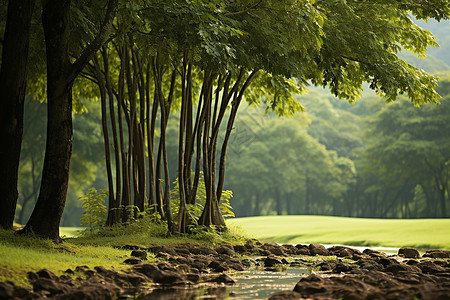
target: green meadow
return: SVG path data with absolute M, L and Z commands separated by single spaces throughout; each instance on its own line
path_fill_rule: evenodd
M 229 219 L 228 223 L 242 228 L 251 237 L 267 242 L 298 244 L 320 243 L 325 244 L 338 244 L 360 246 L 403 247 L 408 246 L 419 248 L 423 250 L 430 249 L 445 249 L 450 250 L 450 219 L 375 219 L 353 218 L 322 216 L 303 216 L 274 216 L 252 217 Z

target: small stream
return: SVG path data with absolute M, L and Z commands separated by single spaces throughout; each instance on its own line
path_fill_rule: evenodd
M 261 270 L 253 270 L 242 272 L 239 276 L 235 276 L 236 284 L 229 288 L 230 294 L 230 298 L 239 299 L 264 299 L 279 291 L 292 291 L 294 287 L 302 277 L 312 274 L 307 268 L 289 267 L 286 271 L 280 272 L 272 272 Z
M 303 267 L 289 267 L 287 270 L 280 272 L 265 271 L 261 269 L 252 269 L 230 275 L 237 282 L 233 285 L 213 286 L 207 284 L 197 286 L 194 288 L 188 288 L 184 287 L 165 289 L 155 289 L 144 296 L 140 295 L 139 299 L 165 300 L 180 299 L 194 300 L 201 299 L 215 299 L 219 300 L 226 299 L 237 299 L 241 300 L 252 299 L 266 299 L 276 292 L 283 291 L 292 291 L 297 282 L 303 277 L 311 274 L 310 270 Z

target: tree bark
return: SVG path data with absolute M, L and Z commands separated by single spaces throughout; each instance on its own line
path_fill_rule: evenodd
M 69 74 L 71 70 L 71 63 L 69 57 L 70 11 L 70 1 L 49 0 L 43 5 L 42 19 L 45 37 L 47 61 L 47 107 L 48 111 L 47 138 L 40 192 L 36 205 L 30 218 L 22 232 L 32 232 L 41 237 L 59 240 L 59 225 L 65 203 L 67 193 L 72 146 L 72 84 L 69 80 Z
M 6 24 L 3 42 L 2 59 L 0 74 L 0 90 L 1 94 L 0 101 L 0 139 L 2 143 L 0 150 L 0 227 L 7 229 L 12 229 L 17 202 L 18 194 L 17 186 L 18 182 L 18 172 L 22 139 L 23 127 L 23 117 L 26 83 L 27 64 L 28 60 L 29 38 L 30 25 L 35 2 L 34 0 L 8 0 L 8 7 Z
M 109 69 L 109 64 L 107 50 L 106 46 L 103 46 L 102 52 L 104 68 L 105 72 L 105 80 L 108 96 L 110 116 L 113 138 L 114 151 L 116 174 L 116 187 L 115 198 L 113 203 L 109 208 L 107 221 L 107 225 L 113 225 L 119 222 L 119 212 L 118 210 L 120 205 L 121 191 L 121 170 L 120 151 L 118 139 L 116 120 L 115 114 L 114 103 L 114 96 Z
M 106 40 L 111 27 L 117 5 L 117 0 L 111 0 L 108 4 L 105 20 L 97 36 L 84 50 L 79 58 L 72 64 L 69 56 L 70 18 L 70 0 L 49 0 L 43 1 L 42 20 L 45 38 L 47 62 L 47 102 L 48 116 L 46 149 L 39 197 L 32 214 L 22 233 L 33 233 L 43 238 L 47 238 L 57 241 L 61 241 L 59 234 L 59 226 L 66 199 L 72 150 L 73 131 L 72 126 L 72 86 L 75 79 L 80 72 Z
M 94 57 L 94 61 L 95 71 L 98 82 L 100 92 L 101 104 L 101 120 L 103 136 L 104 140 L 105 156 L 105 161 L 107 173 L 108 191 L 108 203 L 109 207 L 107 219 L 106 223 L 109 225 L 113 225 L 113 216 L 111 208 L 115 208 L 114 186 L 112 174 L 111 159 L 111 154 L 109 138 L 109 133 L 107 123 L 106 96 L 107 92 L 106 85 L 106 81 L 103 77 L 97 57 Z

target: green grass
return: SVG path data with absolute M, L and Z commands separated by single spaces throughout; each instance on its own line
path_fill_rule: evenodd
M 86 230 L 86 227 L 60 227 L 60 236 L 65 237 L 69 237 L 69 238 L 78 236 L 81 231 Z
M 238 225 L 245 229 L 248 235 L 261 241 L 294 244 L 300 243 L 305 244 L 314 243 L 351 245 L 355 246 L 414 247 L 422 249 L 445 249 L 450 250 L 450 219 L 374 219 L 352 218 L 321 216 L 264 216 L 262 217 L 255 217 L 239 218 L 228 220 L 229 224 Z
M 0 281 L 10 280 L 22 286 L 27 285 L 26 273 L 30 271 L 38 271 L 45 268 L 54 272 L 58 275 L 69 268 L 73 269 L 77 266 L 86 265 L 92 268 L 99 265 L 119 270 L 128 267 L 121 262 L 131 255 L 128 251 L 117 249 L 111 247 L 96 245 L 77 245 L 67 242 L 60 244 L 55 244 L 49 240 L 45 240 L 34 237 L 18 235 L 11 231 L 0 230 Z
M 165 224 L 156 224 L 147 219 L 142 219 L 127 226 L 80 231 L 81 228 L 74 227 L 68 228 L 60 227 L 60 234 L 67 236 L 62 244 L 56 244 L 49 240 L 42 239 L 32 236 L 19 235 L 12 231 L 0 230 L 0 282 L 9 280 L 21 286 L 29 285 L 26 275 L 29 271 L 38 271 L 45 268 L 59 275 L 69 268 L 73 270 L 78 266 L 85 265 L 92 269 L 96 266 L 103 266 L 108 269 L 125 270 L 131 266 L 123 264 L 124 260 L 130 257 L 131 251 L 127 250 L 117 249 L 117 246 L 130 245 L 137 245 L 143 247 L 149 247 L 153 245 L 175 245 L 184 243 L 214 245 L 225 243 L 241 244 L 247 239 L 236 229 L 232 229 L 224 233 L 219 234 L 211 230 L 201 231 L 191 235 L 185 235 L 167 236 Z M 149 255 L 149 261 L 157 260 L 153 255 Z

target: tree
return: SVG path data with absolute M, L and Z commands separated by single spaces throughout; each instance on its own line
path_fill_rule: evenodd
M 18 194 L 17 190 L 18 178 L 18 173 L 23 127 L 23 114 L 25 97 L 30 25 L 35 2 L 34 0 L 10 0 L 8 3 L 8 9 L 3 44 L 0 77 L 0 91 L 2 96 L 0 98 L 0 139 L 3 143 L 0 152 L 0 226 L 6 229 L 12 229 Z
M 59 233 L 59 224 L 64 208 L 67 193 L 72 147 L 72 88 L 74 80 L 97 51 L 109 37 L 110 31 L 117 6 L 117 0 L 108 1 L 108 7 L 102 27 L 94 39 L 85 48 L 78 58 L 72 63 L 69 56 L 70 28 L 70 17 L 71 1 L 48 0 L 43 2 L 42 20 L 45 36 L 47 64 L 47 103 L 48 110 L 47 139 L 40 191 L 36 205 L 30 218 L 25 227 L 20 232 L 25 233 L 32 232 L 38 236 L 55 240 L 60 240 Z
M 449 17 L 448 1 L 443 0 L 424 4 L 419 8 L 411 1 L 388 2 L 344 1 L 280 1 L 257 0 L 235 1 L 145 1 L 128 2 L 121 11 L 116 34 L 120 36 L 110 49 L 103 48 L 102 58 L 93 64 L 98 82 L 104 77 L 105 85 L 100 88 L 105 112 L 107 94 L 110 102 L 117 99 L 117 120 L 121 123 L 123 113 L 128 128 L 128 152 L 125 152 L 124 138 L 120 137 L 122 180 L 122 206 L 130 205 L 132 193 L 139 209 L 143 209 L 143 195 L 147 194 L 143 164 L 145 150 L 144 135 L 147 130 L 147 140 L 153 152 L 154 129 L 157 110 L 150 111 L 150 91 L 153 91 L 153 108 L 159 108 L 161 136 L 155 167 L 154 183 L 150 182 L 149 187 L 155 186 L 155 201 L 160 211 L 168 221 L 170 231 L 184 232 L 187 224 L 185 204 L 195 200 L 196 186 L 201 169 L 205 175 L 206 204 L 199 223 L 205 225 L 225 225 L 218 206 L 225 179 L 226 153 L 239 108 L 244 101 L 280 115 L 293 115 L 303 108 L 291 94 L 303 92 L 311 84 L 330 87 L 332 94 L 352 102 L 360 96 L 363 82 L 369 82 L 372 88 L 392 102 L 399 94 L 406 93 L 415 105 L 438 101 L 435 78 L 398 58 L 397 53 L 403 47 L 423 56 L 427 47 L 437 45 L 431 33 L 420 28 L 411 21 L 411 17 L 445 19 Z M 91 35 L 92 42 L 82 49 L 73 53 L 76 58 L 72 64 L 69 58 L 69 29 L 70 1 L 63 2 L 48 0 L 43 4 L 43 24 L 46 37 L 49 117 L 48 138 L 40 198 L 35 211 L 25 231 L 33 230 L 43 236 L 55 238 L 58 220 L 64 204 L 71 149 L 71 90 L 73 81 L 107 39 L 116 1 L 108 1 L 108 11 L 101 29 Z M 167 126 L 171 111 L 180 110 L 178 138 L 178 168 L 180 192 L 180 211 L 173 227 L 171 222 L 169 169 L 165 142 Z M 120 71 L 115 73 L 119 79 L 115 92 L 108 84 L 108 65 L 115 65 Z M 51 225 L 43 225 L 44 212 L 51 212 Z M 164 188 L 160 187 L 163 168 L 165 179 Z M 224 133 L 222 143 L 218 143 L 220 133 Z M 111 192 L 110 202 L 117 204 Z M 118 138 L 114 149 L 119 149 Z M 191 179 L 191 168 L 196 171 Z M 112 177 L 109 169 L 110 190 Z M 50 199 L 55 199 L 55 204 L 50 205 Z M 220 130 L 225 121 L 226 130 Z M 123 133 L 120 123 L 118 133 Z M 104 12 L 97 8 L 90 11 Z
M 438 107 L 427 105 L 419 108 L 409 106 L 404 98 L 397 102 L 386 106 L 377 114 L 370 119 L 370 129 L 367 133 L 368 144 L 362 155 L 361 168 L 366 180 L 373 176 L 376 180 L 368 180 L 370 184 L 366 185 L 367 191 L 374 195 L 378 190 L 384 192 L 383 197 L 374 197 L 378 207 L 383 210 L 378 214 L 382 217 L 390 216 L 413 217 L 447 217 L 449 212 L 448 201 L 449 203 L 448 192 L 450 176 L 449 162 L 450 158 L 450 143 L 448 115 L 450 107 L 447 96 Z M 426 195 L 427 204 L 425 210 L 419 215 L 414 211 L 414 194 L 417 186 L 421 186 Z

